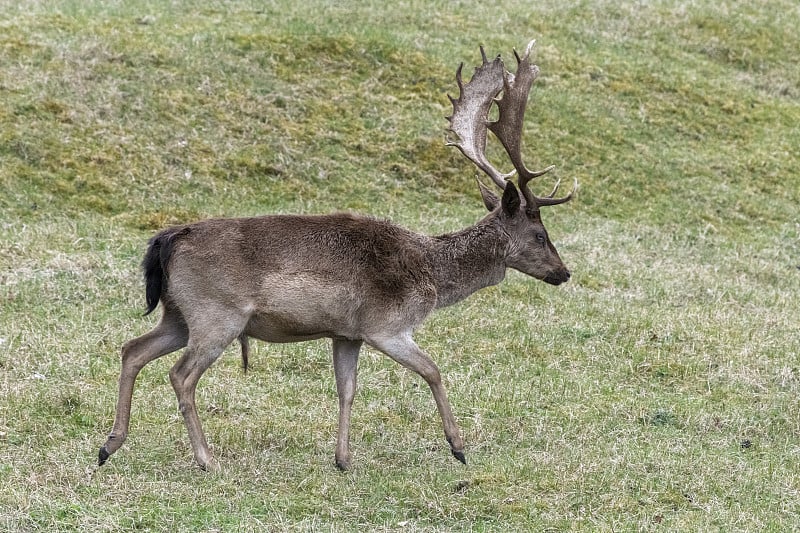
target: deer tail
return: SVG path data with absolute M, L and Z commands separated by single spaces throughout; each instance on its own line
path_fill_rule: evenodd
M 142 264 L 145 281 L 145 292 L 147 308 L 144 314 L 148 315 L 156 308 L 162 295 L 166 291 L 168 276 L 168 264 L 174 250 L 174 245 L 177 238 L 190 232 L 189 228 L 171 228 L 163 231 L 150 239 Z

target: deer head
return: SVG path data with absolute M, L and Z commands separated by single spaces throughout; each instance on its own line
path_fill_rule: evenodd
M 462 78 L 463 63 L 457 68 L 456 77 L 460 93 L 457 99 L 450 96 L 454 113 L 449 117 L 450 131 L 457 135 L 457 139 L 446 143 L 456 147 L 502 190 L 501 199 L 478 180 L 480 192 L 487 209 L 496 213 L 509 237 L 507 266 L 554 285 L 567 281 L 571 275 L 549 238 L 540 218 L 540 207 L 565 203 L 572 198 L 578 186 L 577 179 L 570 194 L 562 197 L 555 197 L 560 182 L 556 183 L 551 193 L 543 197 L 536 196 L 529 188 L 529 181 L 554 169 L 552 165 L 540 171 L 530 171 L 521 159 L 521 141 L 525 110 L 530 89 L 539 72 L 538 66 L 530 64 L 530 53 L 536 41 L 530 41 L 522 58 L 514 51 L 517 62 L 516 75 L 508 71 L 499 55 L 490 63 L 481 46 L 482 64 L 477 67 L 470 81 L 464 85 Z M 501 173 L 488 161 L 486 154 L 487 130 L 491 131 L 503 146 L 514 168 L 510 173 Z M 499 111 L 497 120 L 490 122 L 489 113 L 495 103 Z M 515 173 L 518 177 L 517 186 L 510 179 Z

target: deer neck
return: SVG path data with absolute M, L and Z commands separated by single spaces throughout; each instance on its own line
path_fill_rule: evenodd
M 488 217 L 475 225 L 458 232 L 433 237 L 430 252 L 430 258 L 438 295 L 437 308 L 454 304 L 464 299 L 480 289 L 497 284 L 503 280 L 506 268 L 504 260 L 507 241 L 505 233 Z

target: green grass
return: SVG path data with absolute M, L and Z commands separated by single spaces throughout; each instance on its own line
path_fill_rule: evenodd
M 0 408 L 0 531 L 474 530 L 479 531 L 788 531 L 800 528 L 800 308 L 800 129 L 799 12 L 795 2 L 546 2 L 533 3 L 369 2 L 0 2 Z M 234 347 L 201 381 L 198 398 L 206 431 L 223 470 L 211 475 L 196 468 L 167 374 L 175 355 L 151 363 L 137 380 L 130 439 L 105 467 L 95 468 L 96 453 L 113 421 L 121 343 L 148 330 L 157 318 L 141 318 L 144 301 L 139 265 L 147 238 L 162 225 L 211 216 L 350 210 L 375 214 L 428 234 L 456 230 L 483 216 L 470 165 L 443 141 L 456 65 L 479 62 L 478 44 L 509 59 L 533 37 L 538 41 L 535 58 L 543 73 L 534 88 L 523 147 L 531 168 L 556 163 L 558 176 L 582 182 L 577 200 L 544 213 L 546 225 L 575 276 L 557 289 L 512 272 L 504 283 L 434 315 L 416 337 L 439 364 L 467 444 L 468 468 L 451 458 L 429 391 L 421 380 L 372 350 L 362 355 L 353 424 L 354 471 L 342 475 L 333 466 L 337 398 L 327 342 L 253 347 L 252 371 L 243 376 Z

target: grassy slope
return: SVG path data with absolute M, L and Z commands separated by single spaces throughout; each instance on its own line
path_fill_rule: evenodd
M 170 3 L 0 3 L 0 321 L 0 529 L 326 529 L 788 530 L 800 527 L 798 323 L 800 162 L 800 75 L 796 67 L 800 14 L 795 3 L 660 2 L 621 8 L 617 3 L 511 2 L 489 7 L 410 1 L 395 5 L 319 5 Z M 531 167 L 557 163 L 559 175 L 582 180 L 579 199 L 547 213 L 548 226 L 576 277 L 557 290 L 512 274 L 506 283 L 434 316 L 417 338 L 439 363 L 468 444 L 469 468 L 449 458 L 429 392 L 421 381 L 374 352 L 363 356 L 354 416 L 354 472 L 342 476 L 332 466 L 336 396 L 326 343 L 256 347 L 253 372 L 242 377 L 234 351 L 204 377 L 198 393 L 207 432 L 225 470 L 214 476 L 196 471 L 166 375 L 172 357 L 151 364 L 137 381 L 131 439 L 107 466 L 95 471 L 93 460 L 113 417 L 119 346 L 153 322 L 139 317 L 143 299 L 137 271 L 143 243 L 157 226 L 207 216 L 343 209 L 370 212 L 430 233 L 457 229 L 482 215 L 468 165 L 441 141 L 456 64 L 478 61 L 477 43 L 505 54 L 536 36 L 540 69 L 525 139 Z

